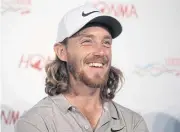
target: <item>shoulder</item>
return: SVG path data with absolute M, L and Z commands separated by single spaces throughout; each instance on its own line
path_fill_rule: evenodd
M 42 117 L 40 116 L 44 117 L 48 116 L 51 112 L 53 107 L 53 105 L 51 101 L 50 101 L 48 97 L 46 97 L 41 100 L 31 108 L 22 115 L 21 118 L 30 118 L 34 117 L 38 116 L 36 117 Z
M 134 111 L 119 104 L 113 101 L 112 104 L 114 104 L 116 111 L 118 111 L 120 118 L 124 119 L 123 120 L 126 125 L 127 129 L 130 129 L 136 131 L 134 132 L 138 132 L 140 130 L 145 130 L 142 132 L 148 132 L 147 126 L 143 117 L 140 113 Z
M 32 128 L 33 126 L 33 129 L 44 130 L 45 132 L 46 128 L 47 120 L 48 119 L 52 116 L 52 102 L 48 99 L 50 98 L 46 97 L 45 98 L 41 100 L 31 108 L 25 112 L 20 117 L 16 123 L 15 126 L 16 129 L 21 129 L 23 128 L 21 127 L 25 126 L 27 127 L 22 129 Z
M 130 109 L 119 104 L 114 101 L 113 102 L 113 103 L 116 107 L 119 112 L 122 113 L 123 116 L 128 117 L 133 117 L 137 119 L 143 118 L 142 117 L 142 115 L 141 114 Z

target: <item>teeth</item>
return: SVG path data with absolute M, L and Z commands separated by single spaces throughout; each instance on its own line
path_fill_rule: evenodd
M 102 63 L 90 63 L 89 66 L 100 67 L 104 66 L 103 65 Z

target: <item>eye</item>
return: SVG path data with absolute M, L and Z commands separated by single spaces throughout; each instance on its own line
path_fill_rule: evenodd
M 83 43 L 90 42 L 92 41 L 89 39 L 86 40 L 84 40 Z
M 104 44 L 106 47 L 110 47 L 112 44 L 113 43 L 109 40 L 105 40 L 104 43 Z
M 94 43 L 92 42 L 94 41 L 90 38 L 84 38 L 86 39 L 82 39 L 81 44 L 86 45 Z
M 105 41 L 105 44 L 107 44 L 111 45 L 111 42 L 109 41 Z

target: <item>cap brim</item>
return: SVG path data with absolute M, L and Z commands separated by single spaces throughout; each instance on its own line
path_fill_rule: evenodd
M 122 31 L 122 27 L 119 21 L 114 18 L 110 16 L 104 16 L 106 15 L 102 16 L 98 16 L 94 18 L 90 21 L 87 23 L 99 23 L 105 25 L 109 28 L 110 28 L 111 32 L 112 38 L 115 38 L 120 35 Z

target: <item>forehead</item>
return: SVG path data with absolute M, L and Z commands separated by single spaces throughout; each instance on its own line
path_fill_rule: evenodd
M 99 35 L 104 35 L 110 37 L 108 38 L 112 38 L 111 34 L 108 28 L 107 28 L 103 26 L 88 26 L 86 27 L 85 27 L 79 31 L 74 35 L 72 36 L 77 36 L 85 34 L 89 34 L 94 35 L 92 34 Z

